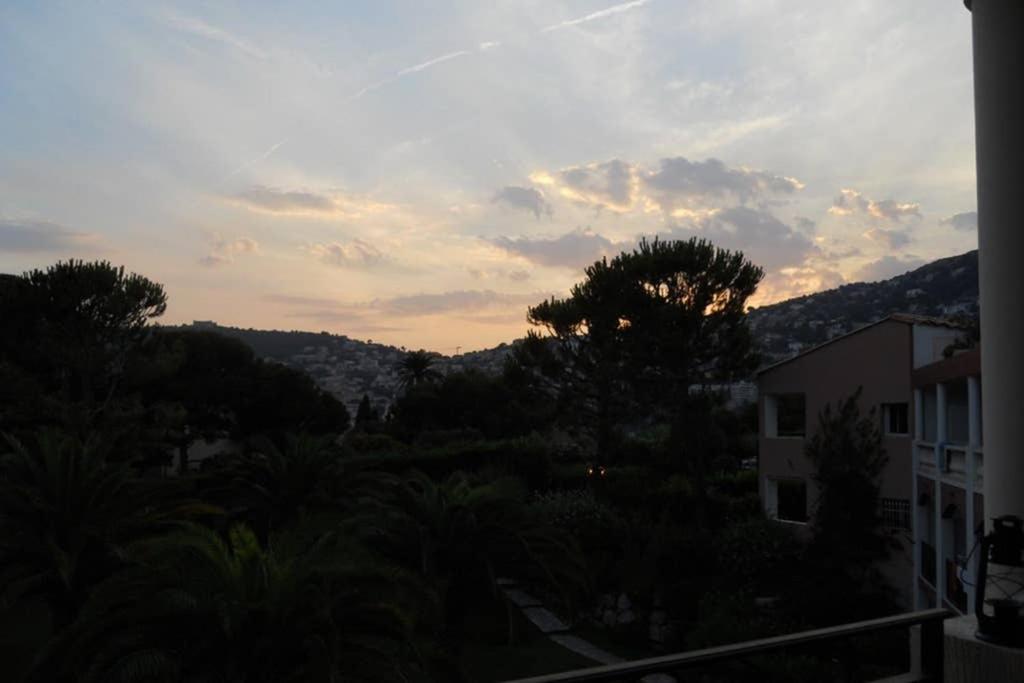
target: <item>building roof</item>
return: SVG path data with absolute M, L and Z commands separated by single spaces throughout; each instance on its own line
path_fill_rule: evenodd
M 855 335 L 886 322 L 894 322 L 911 325 L 924 325 L 945 327 L 958 330 L 966 329 L 964 325 L 951 320 L 908 313 L 893 313 L 885 317 L 844 334 L 802 351 L 789 358 L 782 360 L 760 369 L 755 374 L 759 376 L 807 355 L 815 352 L 829 345 Z

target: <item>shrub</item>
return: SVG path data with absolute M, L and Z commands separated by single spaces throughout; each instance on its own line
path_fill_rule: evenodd
M 614 509 L 598 500 L 591 490 L 583 489 L 562 491 L 550 491 L 537 495 L 533 504 L 542 518 L 552 525 L 567 532 L 577 540 L 586 558 L 594 584 L 599 588 L 617 585 L 629 527 Z
M 358 454 L 404 454 L 409 452 L 409 447 L 404 443 L 386 434 L 375 434 L 352 431 L 345 439 L 345 445 Z

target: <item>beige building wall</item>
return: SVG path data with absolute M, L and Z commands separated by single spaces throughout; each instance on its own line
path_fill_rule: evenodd
M 907 404 L 908 434 L 884 436 L 884 444 L 889 460 L 881 485 L 881 497 L 910 500 L 912 488 L 912 468 L 911 457 L 913 418 L 911 375 L 913 363 L 913 325 L 893 320 L 887 320 L 831 342 L 802 355 L 768 369 L 759 375 L 759 464 L 762 501 L 766 498 L 765 483 L 767 479 L 803 479 L 807 485 L 807 514 L 811 513 L 818 493 L 813 481 L 813 467 L 804 454 L 805 440 L 815 431 L 819 414 L 829 402 L 833 405 L 852 394 L 859 387 L 863 387 L 860 403 L 862 415 L 874 407 L 880 426 L 882 422 L 882 404 L 897 403 Z M 766 405 L 770 406 L 773 396 L 804 394 L 806 437 L 769 436 L 770 428 L 766 419 Z

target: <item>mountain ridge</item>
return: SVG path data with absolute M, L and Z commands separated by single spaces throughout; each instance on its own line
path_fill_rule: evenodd
M 909 313 L 934 317 L 978 317 L 978 252 L 974 250 L 937 260 L 887 280 L 868 283 L 853 283 L 751 309 L 747 317 L 764 366 L 774 363 L 894 313 Z M 400 387 L 398 364 L 406 352 L 406 348 L 353 339 L 344 335 L 321 332 L 263 330 L 223 327 L 211 321 L 194 321 L 189 328 L 213 331 L 241 339 L 259 356 L 304 370 L 353 411 L 365 393 L 382 412 L 394 399 Z M 473 369 L 488 373 L 500 373 L 505 359 L 519 339 L 491 348 L 450 356 L 435 354 L 437 368 L 443 372 Z

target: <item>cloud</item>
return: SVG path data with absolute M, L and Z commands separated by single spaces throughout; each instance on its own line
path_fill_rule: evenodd
M 891 278 L 917 268 L 925 264 L 924 260 L 913 256 L 901 257 L 887 255 L 875 261 L 870 262 L 857 269 L 851 276 L 854 281 L 874 282 Z
M 616 159 L 607 162 L 568 167 L 552 173 L 540 172 L 531 175 L 530 179 L 536 184 L 553 187 L 564 197 L 576 202 L 620 212 L 628 211 L 632 207 L 635 184 L 634 168 L 629 163 Z
M 286 317 L 313 320 L 325 325 L 342 326 L 346 332 L 376 333 L 405 331 L 410 329 L 405 323 L 411 318 L 447 316 L 478 324 L 499 325 L 525 321 L 526 308 L 550 297 L 553 293 L 510 294 L 487 289 L 477 290 L 457 290 L 396 296 L 359 302 L 344 302 L 326 298 L 289 295 L 269 294 L 262 297 L 266 303 L 287 307 Z
M 510 309 L 521 309 L 525 314 L 525 308 L 546 298 L 551 295 L 544 293 L 522 294 L 510 294 L 482 288 L 482 290 L 455 290 L 436 293 L 425 293 L 404 295 L 359 302 L 343 302 L 323 298 L 285 295 L 266 295 L 262 298 L 269 303 L 286 306 L 295 309 L 294 317 L 310 317 L 331 322 L 348 324 L 372 325 L 382 329 L 400 319 L 447 314 L 478 314 L 505 315 L 510 313 Z
M 761 171 L 742 168 L 729 168 L 720 160 L 711 158 L 701 162 L 693 162 L 683 157 L 663 158 L 657 170 L 643 174 L 641 178 L 643 187 L 663 211 L 668 212 L 677 207 L 706 203 L 709 198 L 731 200 L 744 204 L 754 198 L 770 195 L 791 194 L 803 188 L 803 184 L 796 179 Z
M 531 276 L 529 272 L 521 269 L 507 270 L 502 268 L 488 269 L 474 268 L 472 267 L 467 269 L 468 274 L 475 280 L 502 279 L 507 279 L 514 282 L 522 282 L 528 280 Z
M 740 206 L 721 210 L 674 229 L 667 235 L 672 239 L 685 239 L 695 236 L 706 238 L 719 247 L 742 251 L 747 258 L 769 271 L 802 265 L 808 257 L 820 255 L 820 250 L 808 236 L 786 224 L 771 214 L 763 210 Z
M 497 192 L 491 201 L 531 211 L 539 221 L 542 214 L 551 216 L 553 212 L 552 206 L 547 201 L 542 192 L 534 188 L 514 186 L 506 186 Z
M 624 249 L 632 247 L 632 243 L 616 242 L 589 230 L 579 229 L 557 237 L 522 237 L 516 238 L 502 237 L 487 239 L 489 243 L 510 254 L 518 256 L 538 265 L 552 267 L 566 267 L 574 269 L 580 269 L 605 256 L 614 256 Z
M 509 294 L 496 292 L 492 290 L 456 290 L 433 294 L 416 294 L 372 301 L 369 306 L 390 315 L 405 316 L 417 316 L 434 315 L 452 312 L 472 312 L 512 306 L 526 306 L 544 300 L 545 294 Z
M 649 0 L 632 0 L 632 1 L 609 7 L 605 9 L 596 11 L 580 17 L 563 21 L 546 27 L 541 30 L 542 33 L 549 32 L 582 24 L 633 10 L 648 4 Z
M 567 167 L 554 172 L 538 171 L 529 176 L 534 184 L 553 188 L 559 195 L 576 202 L 621 213 L 638 207 L 646 211 L 660 211 L 680 217 L 693 217 L 708 209 L 726 204 L 745 204 L 755 199 L 766 201 L 773 196 L 794 194 L 805 186 L 797 179 L 745 167 L 731 168 L 718 159 L 710 158 L 703 161 L 691 161 L 683 156 L 662 158 L 653 169 L 617 159 L 601 163 Z
M 247 237 L 229 241 L 218 239 L 213 243 L 210 253 L 200 259 L 200 264 L 209 267 L 218 267 L 233 263 L 237 255 L 259 253 L 259 243 Z
M 89 234 L 75 232 L 52 222 L 33 220 L 0 219 L 0 252 L 17 252 L 21 253 L 42 252 L 92 251 L 95 245 L 95 236 Z
M 387 255 L 373 245 L 361 239 L 355 239 L 346 243 L 336 242 L 321 244 L 312 244 L 307 250 L 326 264 L 346 268 L 367 268 L 382 264 L 388 260 Z
M 976 231 L 978 226 L 977 217 L 977 212 L 971 211 L 956 214 L 941 220 L 940 223 L 946 225 L 951 225 L 954 229 L 962 231 Z
M 848 189 L 842 189 L 839 195 L 834 199 L 833 204 L 829 209 L 829 213 L 839 216 L 852 216 L 865 217 L 875 220 L 898 222 L 905 218 L 921 218 L 920 205 L 916 203 L 901 203 L 891 199 L 876 201 L 865 196 L 856 190 Z
M 767 273 L 751 301 L 752 306 L 761 306 L 795 297 L 838 287 L 845 284 L 846 280 L 838 271 L 826 264 L 808 262 L 802 265 L 784 268 L 778 271 Z
M 889 249 L 899 249 L 909 244 L 912 240 L 908 232 L 899 230 L 888 230 L 880 228 L 872 228 L 864 233 L 865 237 L 872 241 L 880 244 Z
M 286 191 L 258 185 L 226 197 L 228 201 L 250 211 L 280 215 L 302 216 L 318 218 L 357 218 L 369 213 L 377 213 L 390 209 L 388 205 L 339 193 L 322 194 L 303 190 Z
M 816 223 L 812 220 L 802 216 L 796 216 L 794 219 L 794 224 L 796 228 L 804 232 L 811 234 L 816 230 Z

